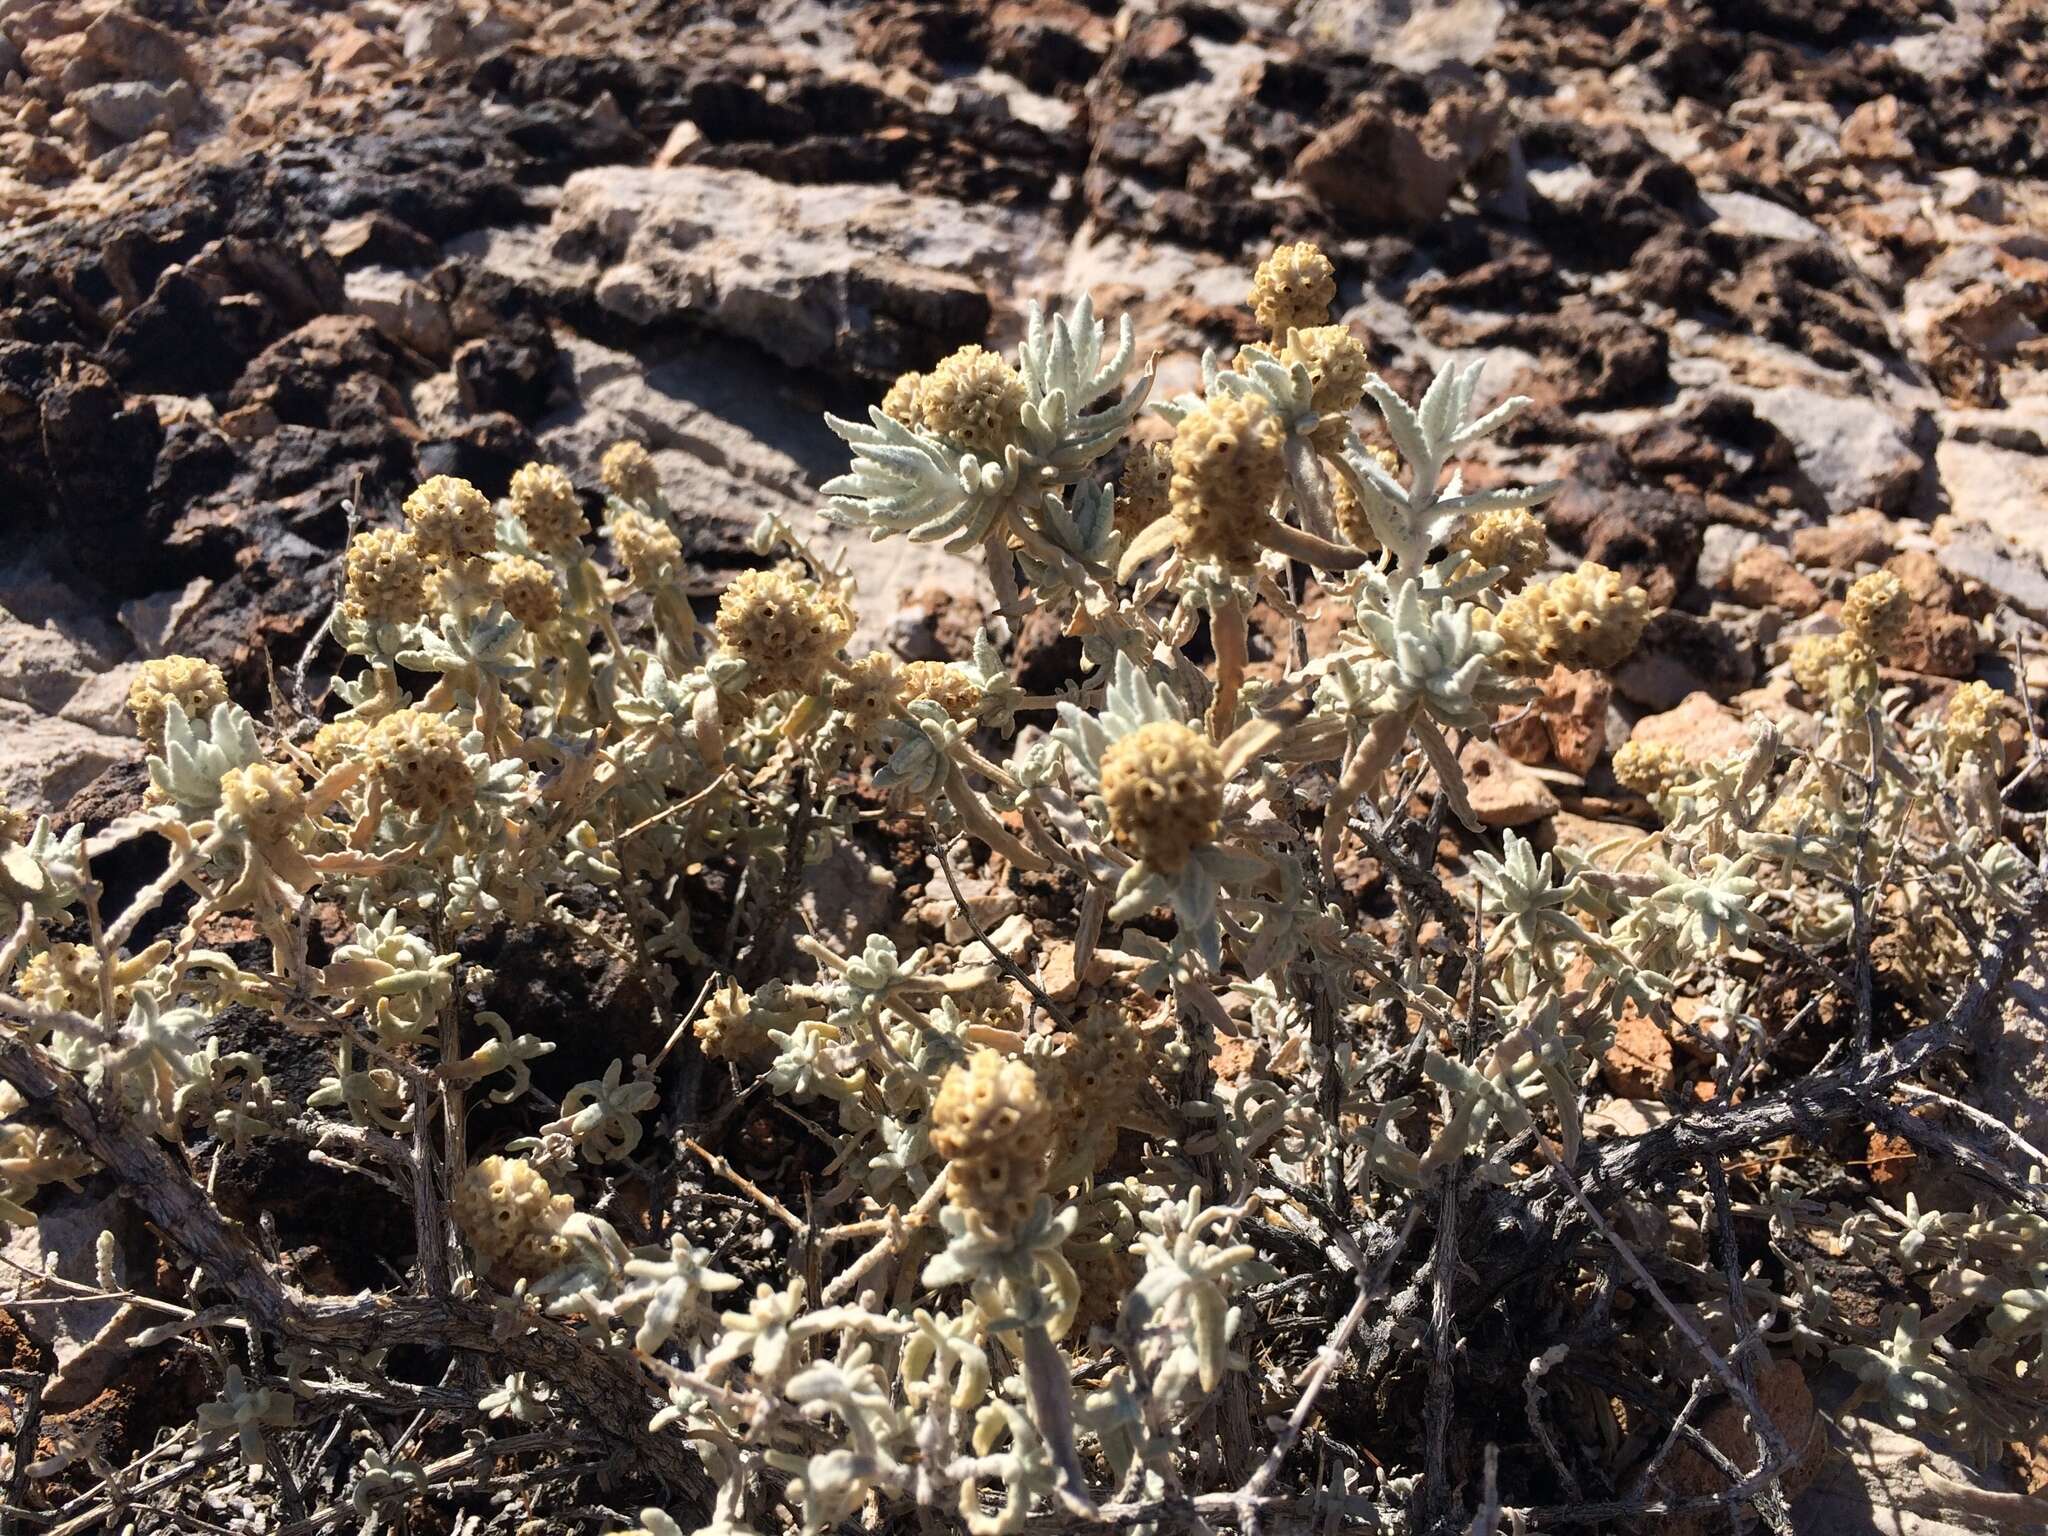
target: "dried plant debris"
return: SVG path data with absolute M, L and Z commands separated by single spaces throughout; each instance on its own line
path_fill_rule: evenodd
M 1553 670 L 1625 667 L 1657 615 L 1646 591 L 1596 562 L 1553 569 L 1540 507 L 1559 487 L 1464 476 L 1475 447 L 1518 412 L 1463 361 L 1406 400 L 1330 317 L 1333 264 L 1297 243 L 1260 265 L 1249 302 L 1269 340 L 1205 362 L 1198 391 L 1156 402 L 1131 337 L 1080 304 L 1033 318 L 1014 360 L 968 346 L 835 429 L 852 451 L 823 512 L 832 522 L 977 553 L 1000 604 L 965 659 L 848 655 L 860 594 L 794 523 L 771 517 L 710 612 L 653 459 L 629 442 L 606 453 L 595 529 L 562 470 L 531 464 L 502 501 L 438 475 L 350 544 L 323 641 L 340 664 L 321 711 L 252 716 L 206 664 L 174 656 L 143 669 L 129 702 L 151 752 L 143 807 L 96 841 L 47 817 L 0 816 L 0 1221 L 30 1237 L 111 1193 L 89 1270 L 18 1287 L 22 1312 L 117 1302 L 119 1402 L 96 1416 L 63 1396 L 72 1368 L 26 1341 L 2 1375 L 15 1425 L 4 1496 L 26 1529 L 705 1533 L 1615 1529 L 1775 1528 L 1829 1447 L 1816 1392 L 1989 1468 L 2040 1431 L 2048 1339 L 2048 1193 L 2041 1152 L 1972 1104 L 1969 1064 L 2043 915 L 2037 740 L 2022 702 L 1980 679 L 1930 710 L 1885 670 L 1914 605 L 1895 576 L 1865 576 L 1790 662 L 1813 729 L 1758 724 L 1707 756 L 1646 737 L 1613 754 L 1610 782 L 1641 819 L 1545 844 L 1489 829 L 1473 746 L 1524 718 Z M 1015 682 L 1007 649 L 1028 622 L 1072 639 L 1080 673 L 1048 693 Z M 155 873 L 100 877 L 102 853 L 141 836 L 162 848 Z M 1169 429 L 1117 453 L 1148 407 Z M 317 1174 L 323 1209 L 283 1201 Z

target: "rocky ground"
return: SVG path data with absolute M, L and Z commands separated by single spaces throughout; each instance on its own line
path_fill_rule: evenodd
M 1490 355 L 1487 389 L 1536 399 L 1487 475 L 1571 482 L 1547 512 L 1558 555 L 1622 567 L 1666 608 L 1609 693 L 1557 691 L 1482 769 L 1487 819 L 1566 836 L 1616 805 L 1602 750 L 1637 736 L 1739 734 L 1745 713 L 1791 714 L 1785 642 L 1835 624 L 1830 605 L 1859 566 L 1889 562 L 1919 600 L 1900 676 L 1930 696 L 1968 675 L 2048 690 L 2048 236 L 2048 9 L 1904 0 L 1573 0 L 1098 6 L 1070 0 L 346 5 L 0 2 L 0 731 L 0 799 L 100 819 L 131 790 L 139 753 L 121 705 L 135 664 L 174 651 L 215 659 L 253 703 L 319 631 L 350 520 L 385 516 L 425 474 L 459 472 L 495 495 L 525 460 L 553 458 L 591 487 L 601 447 L 624 435 L 654 447 L 709 595 L 742 563 L 759 513 L 806 514 L 844 455 L 819 413 L 859 411 L 896 375 L 971 341 L 1012 342 L 1026 301 L 1082 292 L 1136 317 L 1168 395 L 1193 381 L 1201 350 L 1244 341 L 1243 274 L 1279 238 L 1314 238 L 1338 261 L 1343 307 L 1385 376 L 1410 393 L 1449 354 Z M 959 649 L 977 626 L 973 565 L 848 544 L 863 580 L 866 638 L 921 657 Z M 1027 630 L 1016 664 L 1048 687 L 1068 658 Z M 2014 1075 L 2011 1112 L 2040 1131 L 2038 1083 Z M 1914 1459 L 1896 1454 L 1840 1494 L 1849 1505 Z
M 0 576 L 0 795 L 52 809 L 135 751 L 120 710 L 128 667 L 169 650 L 213 657 L 252 693 L 316 631 L 350 513 L 380 514 L 423 474 L 457 470 L 495 493 L 519 462 L 543 454 L 588 475 L 603 442 L 631 433 L 657 449 L 712 589 L 759 510 L 805 511 L 840 457 L 817 414 L 875 399 L 890 377 L 969 340 L 1012 338 L 1024 300 L 1080 291 L 1137 314 L 1168 391 L 1193 375 L 1201 347 L 1234 343 L 1246 260 L 1280 236 L 1318 238 L 1337 255 L 1349 318 L 1400 385 L 1458 349 L 1491 354 L 1490 388 L 1536 396 L 1501 473 L 1572 480 L 1551 521 L 1560 548 L 1626 567 L 1672 607 L 1619 687 L 1624 715 L 1671 709 L 1699 688 L 1740 707 L 1768 700 L 1775 643 L 1813 624 L 1855 561 L 1896 556 L 1928 601 L 1921 670 L 1951 678 L 1978 666 L 1986 602 L 2048 619 L 2048 383 L 2044 12 L 1961 0 L 1954 13 L 1901 0 L 1749 0 L 1726 4 L 1204 5 L 714 3 L 286 6 L 0 2 L 0 122 L 0 497 L 10 524 Z M 968 592 L 968 569 L 935 552 L 912 566 L 864 568 L 870 628 L 914 647 L 962 630 L 929 594 Z

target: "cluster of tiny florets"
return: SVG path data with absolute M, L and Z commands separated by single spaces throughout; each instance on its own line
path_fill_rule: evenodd
M 1023 383 L 1015 368 L 997 354 L 971 344 L 943 359 L 919 384 L 917 409 L 920 427 L 983 458 L 997 458 L 1016 435 L 1026 397 Z
M 1311 379 L 1313 408 L 1319 413 L 1347 413 L 1361 403 L 1370 368 L 1364 343 L 1346 325 L 1336 324 L 1302 327 L 1289 332 L 1282 356 L 1303 365 Z
M 470 482 L 455 476 L 437 475 L 424 482 L 404 501 L 403 512 L 418 550 L 424 555 L 446 559 L 483 555 L 496 546 L 495 520 L 489 499 Z
M 1326 256 L 1313 243 L 1299 242 L 1280 246 L 1256 268 L 1250 292 L 1249 304 L 1260 325 L 1274 338 L 1284 338 L 1290 330 L 1326 325 L 1336 298 L 1335 270 Z
M 1222 812 L 1223 780 L 1221 756 L 1212 742 L 1192 728 L 1174 721 L 1152 721 L 1111 744 L 1101 761 L 1101 789 L 1114 839 L 1142 861 L 1165 873 L 1183 869 L 1193 851 L 1215 839 Z
M 622 507 L 613 514 L 608 526 L 611 542 L 633 585 L 643 591 L 656 589 L 674 574 L 682 558 L 681 538 L 660 517 Z
M 659 496 L 659 476 L 651 454 L 642 444 L 623 439 L 607 449 L 600 462 L 600 480 L 611 494 L 628 502 L 652 505 Z
M 500 561 L 492 571 L 491 585 L 499 600 L 510 615 L 529 628 L 538 629 L 554 622 L 562 612 L 562 593 L 553 573 L 546 565 L 529 557 L 515 556 Z
M 1475 564 L 1484 568 L 1502 568 L 1505 572 L 1500 584 L 1511 593 L 1544 567 L 1549 547 L 1547 532 L 1540 518 L 1523 508 L 1505 508 L 1484 512 L 1473 518 L 1451 539 L 1451 547 L 1464 553 Z
M 229 698 L 225 675 L 212 663 L 192 656 L 172 655 L 144 662 L 130 686 L 126 702 L 140 737 L 154 749 L 162 749 L 168 704 L 176 702 L 189 719 L 202 719 Z
M 1649 600 L 1642 588 L 1626 584 L 1618 573 L 1589 560 L 1572 571 L 1532 585 L 1505 600 L 1493 625 L 1504 642 L 1503 659 L 1522 672 L 1546 672 L 1553 666 L 1607 671 L 1621 664 L 1634 652 L 1649 618 Z
M 275 842 L 286 836 L 304 818 L 306 803 L 303 784 L 297 771 L 289 766 L 263 761 L 228 771 L 220 780 L 223 813 L 245 827 L 256 842 Z
M 1679 785 L 1696 776 L 1692 764 L 1681 746 L 1674 742 L 1631 740 L 1616 750 L 1612 762 L 1612 772 L 1619 783 L 1652 801 L 1658 800 Z
M 1027 1217 L 1045 1184 L 1054 1132 L 1054 1115 L 1031 1065 L 985 1048 L 964 1064 L 950 1067 L 931 1106 L 930 1141 L 934 1151 L 949 1161 L 948 1192 L 953 1203 L 998 1231 L 1012 1229 Z
M 351 540 L 346 551 L 343 608 L 347 616 L 366 623 L 409 623 L 418 620 L 426 609 L 429 566 L 413 533 L 394 528 L 377 528 L 358 533 Z
M 885 394 L 880 408 L 884 416 L 914 430 L 922 430 L 926 427 L 921 397 L 925 376 L 920 372 L 911 369 L 898 376 Z
M 535 548 L 551 555 L 575 550 L 590 527 L 568 473 L 557 466 L 535 462 L 525 465 L 510 478 L 509 497 L 512 508 Z
M 831 704 L 845 716 L 849 729 L 858 737 L 870 737 L 885 721 L 899 714 L 905 701 L 903 667 L 895 657 L 884 651 L 875 651 L 846 664 L 842 672 L 831 679 Z
M 810 691 L 816 687 L 821 675 L 853 632 L 853 612 L 843 598 L 784 569 L 743 571 L 722 594 L 715 623 L 721 646 L 748 664 L 748 692 L 757 697 L 787 690 Z
M 1899 578 L 1891 572 L 1882 570 L 1867 573 L 1851 585 L 1843 600 L 1841 618 L 1843 629 L 1879 659 L 1888 656 L 1897 644 L 1910 618 L 1911 600 Z
M 536 1278 L 558 1268 L 569 1254 L 569 1245 L 561 1230 L 564 1220 L 575 1211 L 572 1197 L 554 1192 L 546 1177 L 526 1159 L 492 1155 L 471 1166 L 451 1194 L 450 1206 L 460 1232 L 487 1268 L 515 1277 Z
M 1795 684 L 1810 697 L 1835 703 L 1849 703 L 1868 697 L 1878 684 L 1877 659 L 1872 650 L 1853 634 L 1846 632 L 1801 638 L 1794 643 L 1788 661 Z
M 983 699 L 983 690 L 975 681 L 959 670 L 942 662 L 914 661 L 903 665 L 900 675 L 903 702 L 927 700 L 938 705 L 953 720 L 967 720 L 976 714 Z
M 1988 683 L 1979 680 L 1965 683 L 1950 696 L 1942 718 L 1944 757 L 1951 766 L 1965 758 L 2002 769 L 2005 752 L 2001 727 L 2012 720 L 2016 712 L 2010 698 Z
M 1171 452 L 1170 504 L 1178 525 L 1178 543 L 1183 554 L 1196 559 L 1213 559 L 1229 569 L 1242 570 L 1256 565 L 1264 545 L 1263 530 L 1285 474 L 1283 425 L 1260 395 L 1206 399 L 1179 422 Z
M 443 716 L 428 711 L 409 708 L 397 711 L 377 722 L 369 735 L 367 749 L 373 769 L 389 798 L 398 806 L 430 821 L 465 801 L 474 790 L 474 777 L 458 729 Z

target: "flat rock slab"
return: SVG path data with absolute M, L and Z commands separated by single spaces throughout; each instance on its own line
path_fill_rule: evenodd
M 599 307 L 635 325 L 652 328 L 687 321 L 745 339 L 792 367 L 835 366 L 881 378 L 928 364 L 954 347 L 983 338 L 992 309 L 983 283 L 1031 266 L 1027 255 L 1049 233 L 1042 221 L 879 185 L 788 185 L 751 172 L 686 165 L 657 169 L 606 167 L 572 175 L 551 224 L 556 255 L 569 260 L 596 258 L 600 271 L 594 292 Z

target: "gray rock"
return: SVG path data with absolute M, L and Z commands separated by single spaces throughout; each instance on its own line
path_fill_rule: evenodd
M 1818 225 L 1779 204 L 1753 194 L 1733 191 L 1703 194 L 1704 200 L 1715 213 L 1715 227 L 1724 231 L 1780 241 L 1828 243 L 1828 237 Z
M 55 1305 L 13 1306 L 22 1300 L 55 1301 L 65 1296 L 65 1289 L 30 1277 L 49 1273 L 97 1291 L 97 1246 L 101 1232 L 111 1230 L 124 1241 L 136 1230 L 131 1206 L 114 1194 L 91 1199 L 48 1186 L 35 1203 L 38 1222 L 10 1233 L 4 1251 L 12 1265 L 0 1267 L 0 1300 L 27 1335 L 55 1353 L 56 1369 L 45 1401 L 58 1412 L 86 1405 L 133 1362 L 125 1340 L 156 1320 L 119 1301 L 76 1300 Z
M 1952 576 L 1971 578 L 1996 592 L 2018 610 L 2035 619 L 2048 623 L 2048 573 L 2038 552 L 2013 545 L 1980 521 L 1954 524 L 1945 542 L 1935 546 L 1934 554 L 1941 567 Z
M 455 331 L 446 306 L 417 280 L 392 269 L 372 267 L 347 274 L 344 287 L 351 309 L 368 317 L 387 338 L 432 360 L 446 359 L 452 351 Z
M 72 93 L 69 99 L 94 126 L 125 144 L 155 130 L 173 128 L 189 120 L 197 110 L 197 99 L 190 86 L 181 80 L 165 88 L 144 81 L 128 80 L 89 86 Z
M 112 764 L 140 757 L 141 744 L 131 737 L 124 740 L 10 700 L 0 699 L 0 736 L 8 745 L 0 755 L 0 800 L 27 811 L 54 811 Z
M 1743 555 L 1763 542 L 1759 532 L 1729 524 L 1714 524 L 1705 529 L 1696 573 L 1698 583 L 1709 590 L 1723 592 L 1729 590 L 1736 565 Z
M 685 319 L 745 339 L 792 367 L 835 365 L 877 377 L 890 376 L 983 335 L 991 312 L 983 280 L 1010 282 L 1047 231 L 1036 218 L 877 185 L 787 185 L 750 172 L 681 165 L 658 169 L 604 167 L 571 176 L 552 222 L 556 258 L 599 262 L 595 294 L 599 306 L 637 326 L 664 327 Z
M 1981 441 L 1964 441 L 1952 436 L 1939 443 L 1935 457 L 1941 488 L 1951 512 L 1959 518 L 1981 520 L 1996 533 L 2041 557 L 2048 558 L 2048 455 L 2020 452 Z
M 1832 514 L 1866 506 L 1897 513 L 1910 500 L 1925 463 L 1916 441 L 1921 432 L 1917 419 L 1875 400 L 1831 395 L 1814 389 L 1789 384 L 1775 389 L 1744 391 L 1757 413 L 1790 441 L 1801 469 Z

